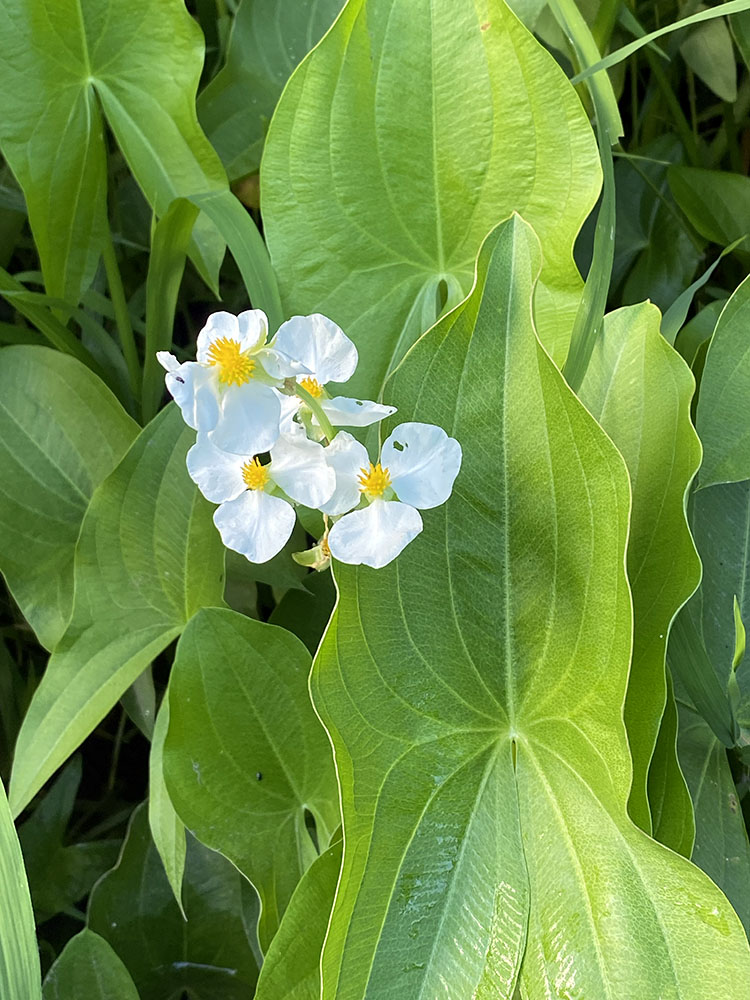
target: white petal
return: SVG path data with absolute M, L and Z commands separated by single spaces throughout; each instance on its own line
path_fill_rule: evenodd
M 268 321 L 265 313 L 259 309 L 242 311 L 237 317 L 237 324 L 241 349 L 243 353 L 247 352 L 254 353 L 265 345 L 268 332 Z
M 288 377 L 293 377 L 299 375 L 303 376 L 309 373 L 305 367 L 272 347 L 264 347 L 254 354 L 254 359 L 260 364 L 271 380 L 279 382 Z
M 290 358 L 301 362 L 322 386 L 330 381 L 345 382 L 354 374 L 358 360 L 357 350 L 354 344 L 334 322 L 321 314 L 314 314 L 307 316 L 294 316 L 280 327 L 274 339 L 274 346 Z
M 208 352 L 211 346 L 217 339 L 226 338 L 239 341 L 240 335 L 237 317 L 225 311 L 219 311 L 210 315 L 198 335 L 197 342 L 197 361 L 203 364 L 209 364 Z
M 216 380 L 212 371 L 195 362 L 187 362 L 168 372 L 165 376 L 166 387 L 181 410 L 183 418 L 188 426 L 196 430 L 209 431 L 215 427 L 219 419 L 220 407 Z
M 322 512 L 331 515 L 343 514 L 357 506 L 362 496 L 359 486 L 360 469 L 369 467 L 369 455 L 364 446 L 345 431 L 340 431 L 324 452 L 328 464 L 335 472 L 336 484 L 333 496 L 319 507 Z
M 280 432 L 283 434 L 289 434 L 304 433 L 299 424 L 294 421 L 294 417 L 299 409 L 301 402 L 300 398 L 296 396 L 291 396 L 281 393 L 277 393 L 280 404 Z
M 347 514 L 335 523 L 329 532 L 328 544 L 333 557 L 342 562 L 356 565 L 364 564 L 377 569 L 383 567 L 397 557 L 407 544 L 422 531 L 423 524 L 419 512 L 409 505 L 395 501 L 376 500 L 367 507 Z
M 233 499 L 241 494 L 246 488 L 242 473 L 243 464 L 248 459 L 224 452 L 215 447 L 205 434 L 198 434 L 195 445 L 188 452 L 186 461 L 189 474 L 205 498 L 214 503 L 221 503 Z
M 278 395 L 268 386 L 251 381 L 240 386 L 230 386 L 225 390 L 222 400 L 221 415 L 216 427 L 210 434 L 211 442 L 221 450 L 243 456 L 258 454 L 268 450 L 275 442 L 279 435 L 280 407 Z
M 396 412 L 396 407 L 376 403 L 371 401 L 342 397 L 336 397 L 329 400 L 321 399 L 322 408 L 334 426 L 356 426 L 361 427 L 368 426 L 381 420 Z
M 266 562 L 281 550 L 291 535 L 295 521 L 295 514 L 292 506 L 282 499 L 268 494 L 260 490 L 247 490 L 235 499 L 222 504 L 214 513 L 214 521 L 226 546 L 256 563 Z
M 174 372 L 178 371 L 180 367 L 180 363 L 174 355 L 166 351 L 155 352 L 158 363 L 169 372 Z
M 309 507 L 316 508 L 330 498 L 335 487 L 335 474 L 326 461 L 324 449 L 320 444 L 309 440 L 302 433 L 280 437 L 271 450 L 271 460 L 269 471 L 271 478 L 291 498 Z
M 429 509 L 444 503 L 450 495 L 461 464 L 462 454 L 460 444 L 437 425 L 409 422 L 398 426 L 384 443 L 380 460 L 383 468 L 388 468 L 393 487 L 400 500 L 420 509 Z

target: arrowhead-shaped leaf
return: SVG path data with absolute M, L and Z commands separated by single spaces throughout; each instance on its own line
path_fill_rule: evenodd
M 556 62 L 500 0 L 351 0 L 329 33 L 292 75 L 277 108 L 268 135 L 261 172 L 261 194 L 265 231 L 287 313 L 321 311 L 339 322 L 358 345 L 361 363 L 348 391 L 377 396 L 387 374 L 446 305 L 456 305 L 471 286 L 476 251 L 491 228 L 516 209 L 537 228 L 544 250 L 544 265 L 535 303 L 541 338 L 562 363 L 583 287 L 571 254 L 576 235 L 598 196 L 601 173 L 593 134 L 577 96 Z
M 660 312 L 655 306 L 645 303 L 620 309 L 608 316 L 579 394 L 582 401 L 612 439 L 625 460 L 631 480 L 632 506 L 627 555 L 627 571 L 633 597 L 634 627 L 632 662 L 624 710 L 634 770 L 629 806 L 632 818 L 647 832 L 653 832 L 647 791 L 648 775 L 667 698 L 665 666 L 667 639 L 673 618 L 699 585 L 701 568 L 685 515 L 686 493 L 701 461 L 701 447 L 689 417 L 694 385 L 692 374 L 683 360 L 660 334 Z M 690 803 L 673 748 L 670 778 L 682 793 L 683 812 L 690 812 Z M 692 844 L 690 839 L 668 845 L 689 856 Z
M 206 608 L 191 621 L 180 640 L 169 687 L 170 723 L 163 754 L 167 787 L 180 819 L 207 845 L 222 852 L 250 879 L 262 900 L 259 934 L 261 948 L 267 948 L 296 884 L 317 855 L 306 821 L 306 811 L 314 817 L 319 847 L 324 849 L 339 821 L 338 794 L 330 746 L 309 699 L 308 684 L 311 656 L 300 640 L 286 630 L 244 617 L 234 611 Z
M 482 249 L 473 295 L 420 340 L 396 374 L 388 398 L 400 407 L 399 418 L 437 422 L 462 443 L 464 459 L 452 498 L 443 508 L 424 513 L 425 531 L 395 563 L 380 571 L 336 565 L 340 601 L 315 663 L 314 700 L 334 742 L 342 797 L 345 848 L 342 874 L 322 959 L 324 998 L 394 997 L 511 998 L 518 982 L 525 1000 L 572 994 L 588 998 L 703 1000 L 707 982 L 714 997 L 736 1000 L 738 983 L 750 977 L 750 952 L 740 922 L 724 897 L 702 872 L 640 831 L 626 815 L 631 767 L 622 715 L 630 659 L 632 615 L 625 568 L 630 493 L 624 463 L 611 442 L 567 386 L 534 335 L 530 307 L 541 254 L 531 230 L 516 217 L 493 232 Z
M 17 813 L 108 712 L 138 675 L 180 632 L 198 607 L 221 604 L 224 549 L 211 520 L 211 508 L 190 481 L 184 464 L 187 451 L 194 440 L 194 432 L 186 427 L 176 406 L 168 406 L 143 430 L 116 470 L 98 488 L 87 511 L 76 552 L 74 609 L 70 625 L 55 651 L 28 710 L 18 738 L 11 787 L 11 805 Z

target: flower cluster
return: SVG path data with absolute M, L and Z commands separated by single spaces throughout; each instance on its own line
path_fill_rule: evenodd
M 235 316 L 226 312 L 213 313 L 197 337 L 197 360 L 181 363 L 170 353 L 160 352 L 157 357 L 166 371 L 165 381 L 187 424 L 197 431 L 197 438 L 187 457 L 188 472 L 204 496 L 218 506 L 213 519 L 226 546 L 261 564 L 276 555 L 288 541 L 295 523 L 295 503 L 323 512 L 327 531 L 308 562 L 321 567 L 331 556 L 343 562 L 380 568 L 394 559 L 423 528 L 420 512 L 447 501 L 462 462 L 460 444 L 435 425 L 412 422 L 400 424 L 383 444 L 378 461 L 373 464 L 365 447 L 341 427 L 366 427 L 396 412 L 394 406 L 329 394 L 327 384 L 347 382 L 359 363 L 356 347 L 337 325 L 320 314 L 294 317 L 283 324 L 269 342 L 267 318 L 261 310 L 250 310 Z

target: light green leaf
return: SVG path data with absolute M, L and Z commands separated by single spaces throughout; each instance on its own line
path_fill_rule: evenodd
M 727 896 L 742 920 L 746 931 L 750 934 L 750 846 L 738 794 L 732 776 L 726 751 L 704 720 L 686 704 L 680 704 L 679 754 L 694 804 L 696 832 L 693 860 L 717 883 Z
M 256 992 L 255 1000 L 320 1000 L 320 957 L 341 867 L 342 843 L 340 839 L 316 859 L 302 877 L 292 896 L 277 933 L 274 937 L 263 962 Z
M 356 342 L 361 357 L 358 371 L 346 391 L 377 397 L 386 376 L 423 331 L 470 290 L 478 246 L 494 224 L 517 209 L 537 228 L 544 250 L 545 265 L 536 296 L 536 319 L 542 340 L 560 364 L 564 360 L 583 285 L 572 258 L 572 243 L 598 196 L 601 174 L 594 137 L 578 98 L 555 61 L 499 0 L 352 0 L 317 48 L 298 66 L 282 96 L 269 131 L 261 173 L 261 200 L 266 234 L 287 314 L 319 311 L 334 318 Z
M 107 238 L 107 172 L 104 117 L 147 199 L 160 216 L 175 197 L 227 187 L 226 177 L 217 156 L 197 124 L 194 100 L 203 59 L 203 40 L 199 29 L 180 0 L 82 0 L 1 0 L 0 30 L 6 55 L 0 66 L 0 93 L 4 110 L 0 127 L 0 146 L 23 190 L 48 292 L 76 304 L 91 280 Z M 213 228 L 198 224 L 194 256 L 208 278 L 215 281 L 225 246 Z
M 671 166 L 668 170 L 668 178 L 671 191 L 678 204 L 696 230 L 705 238 L 722 246 L 739 241 L 750 232 L 750 177 L 725 171 L 717 171 L 685 166 Z M 736 245 L 735 252 L 745 259 L 750 248 L 747 241 Z
M 149 791 L 148 808 L 149 824 L 154 844 L 162 862 L 176 901 L 184 915 L 182 900 L 182 886 L 185 866 L 186 846 L 184 825 L 177 816 L 167 790 L 163 774 L 163 747 L 169 724 L 169 699 L 166 693 L 157 714 L 149 760 Z
M 267 128 L 284 85 L 295 67 L 327 30 L 342 7 L 342 0 L 243 0 L 236 12 L 228 45 L 225 65 L 200 95 L 198 102 L 199 121 L 219 154 L 232 181 L 258 171 Z
M 224 549 L 211 521 L 211 506 L 201 497 L 186 473 L 185 456 L 195 434 L 184 425 L 176 405 L 169 405 L 143 430 L 116 470 L 96 491 L 84 519 L 76 554 L 74 607 L 70 625 L 51 659 L 26 716 L 17 743 L 10 798 L 16 813 L 25 806 L 48 778 L 92 730 L 151 660 L 177 636 L 198 607 L 221 603 Z
M 13 1000 L 38 1000 L 41 996 L 41 980 L 39 954 L 37 949 L 33 910 L 20 847 L 2 782 L 0 780 L 0 883 L 3 888 L 3 902 L 0 911 L 0 996 Z
M 88 926 L 107 939 L 129 970 L 143 1000 L 181 1000 L 186 990 L 193 1000 L 249 1000 L 257 977 L 257 964 L 243 918 L 245 878 L 224 858 L 188 836 L 187 857 L 183 892 L 186 918 L 181 914 L 165 875 L 161 860 L 151 840 L 145 807 L 139 807 L 134 813 L 118 865 L 97 884 L 89 901 Z
M 597 343 L 579 396 L 610 437 L 625 460 L 631 479 L 632 509 L 627 554 L 627 571 L 633 598 L 634 627 L 632 660 L 624 711 L 633 765 L 633 780 L 629 803 L 630 816 L 647 832 L 653 830 L 647 792 L 648 774 L 666 702 L 665 660 L 668 634 L 675 615 L 699 585 L 702 570 L 686 520 L 686 493 L 701 461 L 701 446 L 690 420 L 690 406 L 694 388 L 693 376 L 684 361 L 660 334 L 660 311 L 649 302 L 620 309 L 606 317 L 603 335 Z M 676 766 L 671 775 L 680 778 Z
M 689 791 L 686 796 L 686 783 L 677 753 L 678 724 L 678 712 L 674 694 L 671 672 L 667 668 L 667 694 L 666 705 L 648 775 L 648 796 L 653 824 L 653 837 L 687 858 L 692 856 L 695 839 L 695 820 L 693 806 Z
M 194 618 L 180 639 L 169 690 L 171 720 L 164 748 L 165 779 L 178 816 L 204 843 L 228 857 L 253 883 L 262 901 L 259 934 L 261 948 L 266 949 L 298 881 L 317 854 L 306 824 L 306 812 L 314 817 L 318 842 L 325 845 L 339 822 L 337 789 L 329 743 L 310 703 L 307 682 L 311 656 L 297 638 L 281 628 L 254 621 L 229 610 L 205 609 Z
M 736 1000 L 736 984 L 750 976 L 750 952 L 737 916 L 703 873 L 635 827 L 626 815 L 631 769 L 622 711 L 630 659 L 632 609 L 624 570 L 629 508 L 628 476 L 618 451 L 571 391 L 534 337 L 530 303 L 541 254 L 531 231 L 516 217 L 491 234 L 480 255 L 475 289 L 468 301 L 425 335 L 408 355 L 388 390 L 401 419 L 437 422 L 462 443 L 464 460 L 452 497 L 444 507 L 424 513 L 424 530 L 395 563 L 379 571 L 336 565 L 340 601 L 313 668 L 313 698 L 334 744 L 342 798 L 345 846 L 342 873 L 322 959 L 324 1000 L 379 997 L 511 998 L 520 975 L 521 996 L 533 1000 L 573 991 L 585 998 L 704 1000 L 707 981 L 714 997 Z
M 0 358 L 0 462 L 3 472 L 0 494 L 0 566 L 16 602 L 43 645 L 52 650 L 64 632 L 72 610 L 74 550 L 86 508 L 95 488 L 114 468 L 136 436 L 138 428 L 104 384 L 78 360 L 47 348 L 27 345 L 5 348 Z
M 113 949 L 103 938 L 89 930 L 83 930 L 68 942 L 45 978 L 43 996 L 44 1000 L 121 1000 L 140 1000 L 138 992 L 128 971 Z
M 699 25 L 690 32 L 680 46 L 680 51 L 687 64 L 704 83 L 722 100 L 732 103 L 737 99 L 737 71 L 733 43 L 726 20 L 722 18 L 707 21 Z
M 728 301 L 720 316 L 707 353 L 701 383 L 697 411 L 697 427 L 704 449 L 704 459 L 699 476 L 699 486 L 703 488 L 718 483 L 735 482 L 750 478 L 750 424 L 746 418 L 750 404 L 750 275 L 740 285 Z

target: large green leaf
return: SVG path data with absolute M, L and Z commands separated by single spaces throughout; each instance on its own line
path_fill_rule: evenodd
M 631 602 L 624 570 L 629 507 L 627 471 L 614 446 L 573 394 L 534 337 L 531 313 L 533 281 L 540 268 L 540 247 L 517 217 L 493 232 L 481 253 L 472 297 L 419 341 L 396 374 L 389 393 L 403 418 L 437 422 L 462 443 L 464 463 L 447 506 L 424 514 L 424 532 L 395 563 L 380 571 L 336 565 L 340 601 L 313 668 L 313 698 L 334 743 L 342 797 L 345 848 L 341 878 L 322 959 L 324 998 L 511 998 L 518 982 L 524 1000 L 570 995 L 623 1000 L 703 1000 L 707 981 L 715 998 L 737 1000 L 737 984 L 750 976 L 750 953 L 739 920 L 706 875 L 635 827 L 626 814 L 631 770 L 622 712 L 631 648 Z
M 746 418 L 750 405 L 750 276 L 740 285 L 728 301 L 719 318 L 705 360 L 697 411 L 697 426 L 704 449 L 704 460 L 699 476 L 700 486 L 705 487 L 717 483 L 734 482 L 750 478 L 750 425 Z
M 21 851 L 2 782 L 0 780 L 0 878 L 3 900 L 0 910 L 0 996 L 13 1000 L 38 1000 L 41 996 L 41 982 L 39 954 L 37 949 L 32 905 Z
M 23 189 L 48 291 L 75 304 L 91 280 L 108 236 L 106 151 L 103 116 L 111 129 L 141 189 L 158 214 L 163 214 L 174 197 L 226 187 L 226 178 L 218 158 L 197 124 L 195 96 L 203 58 L 203 36 L 180 0 L 1 0 L 0 29 L 5 56 L 0 65 L 0 92 L 3 108 L 0 130 L 1 149 Z M 209 276 L 216 277 L 223 252 L 223 243 L 212 226 L 199 223 L 196 232 L 197 260 Z
M 339 837 L 333 845 L 316 859 L 305 873 L 295 890 L 276 934 L 264 959 L 256 993 L 256 1000 L 320 1000 L 320 957 L 341 867 L 342 843 Z
M 179 817 L 204 843 L 227 856 L 250 879 L 260 895 L 262 907 L 258 935 L 265 950 L 300 877 L 317 854 L 306 824 L 306 812 L 314 817 L 319 845 L 324 848 L 339 822 L 338 794 L 329 743 L 310 702 L 307 684 L 311 656 L 296 637 L 280 628 L 255 621 L 228 610 L 206 609 L 195 616 L 181 637 L 170 683 L 170 724 L 164 748 L 165 780 Z
M 564 360 L 583 285 L 572 258 L 572 246 L 582 223 L 596 201 L 601 175 L 595 140 L 578 98 L 554 60 L 500 0 L 352 0 L 324 39 L 294 73 L 281 98 L 270 128 L 261 173 L 261 198 L 266 234 L 287 313 L 320 311 L 333 317 L 356 341 L 362 363 L 350 384 L 356 392 L 377 395 L 388 372 L 444 307 L 455 305 L 471 287 L 475 254 L 489 229 L 517 209 L 537 228 L 546 260 L 534 303 L 541 338 L 559 363 Z
M 648 775 L 648 796 L 653 825 L 653 837 L 687 857 L 692 855 L 695 841 L 696 825 L 692 800 L 688 791 L 687 803 L 685 799 L 686 783 L 677 753 L 679 721 L 671 674 L 667 668 L 667 699 Z M 676 766 L 680 775 L 675 774 Z
M 627 553 L 627 570 L 633 597 L 634 630 L 632 660 L 624 711 L 633 765 L 633 780 L 629 803 L 630 816 L 647 832 L 653 831 L 647 792 L 649 768 L 666 702 L 665 660 L 668 634 L 674 616 L 700 583 L 701 568 L 685 515 L 686 493 L 702 459 L 700 443 L 690 421 L 690 406 L 694 388 L 693 376 L 684 361 L 660 334 L 660 312 L 655 306 L 647 303 L 617 310 L 607 317 L 604 332 L 596 346 L 579 397 L 614 442 L 628 466 L 632 492 L 632 511 Z M 682 788 L 685 813 L 691 809 L 674 748 L 672 778 Z
M 204 605 L 221 604 L 224 549 L 211 521 L 211 506 L 201 497 L 186 473 L 185 456 L 195 434 L 185 426 L 177 407 L 171 404 L 144 429 L 120 464 L 96 492 L 86 513 L 76 554 L 74 607 L 70 625 L 55 651 L 26 716 L 17 743 L 10 798 L 16 814 L 54 771 L 94 728 L 139 674 L 180 632 L 193 613 Z
M 243 0 L 235 15 L 224 66 L 198 98 L 198 118 L 222 160 L 231 181 L 258 171 L 267 129 L 280 94 L 293 69 L 318 41 L 331 24 L 343 5 L 342 0 Z
M 0 566 L 13 596 L 43 645 L 52 649 L 65 631 L 72 610 L 74 551 L 84 513 L 95 488 L 112 471 L 134 439 L 139 429 L 104 384 L 81 361 L 44 347 L 22 345 L 4 349 L 0 357 L 0 463 L 3 473 L 0 489 Z
M 257 977 L 257 966 L 244 918 L 245 898 L 242 875 L 222 856 L 207 849 L 189 836 L 184 888 L 185 918 L 178 907 L 151 838 L 145 807 L 138 807 L 133 817 L 118 865 L 96 885 L 89 903 L 88 926 L 105 938 L 126 965 L 140 993 L 141 1000 L 180 1000 L 185 990 L 193 1000 L 247 1000 Z
M 141 1000 L 129 972 L 109 944 L 100 936 L 88 930 L 83 930 L 69 941 L 49 971 L 44 983 L 43 1000 Z
M 732 776 L 726 751 L 704 720 L 687 705 L 681 703 L 679 739 L 680 758 L 694 803 L 696 832 L 693 860 L 722 888 L 743 921 L 746 931 L 750 934 L 750 845 L 738 794 Z

